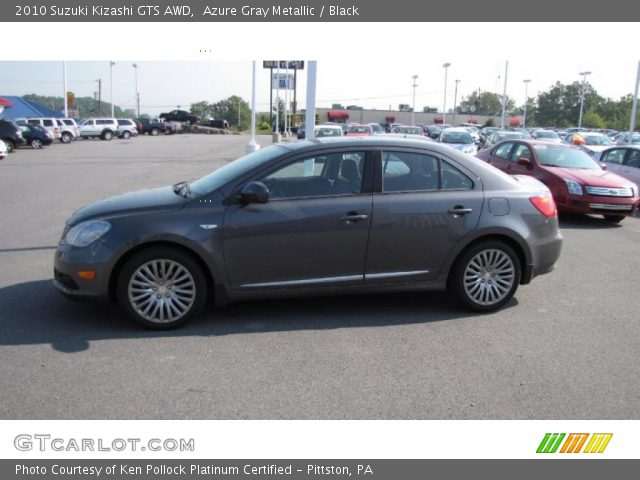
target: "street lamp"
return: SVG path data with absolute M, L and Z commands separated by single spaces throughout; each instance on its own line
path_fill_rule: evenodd
M 447 124 L 446 123 L 446 103 L 447 83 L 447 79 L 448 67 L 451 66 L 451 63 L 444 63 L 443 66 L 445 70 L 444 85 L 444 90 L 443 111 L 443 125 Z
M 457 95 L 458 85 L 460 81 L 461 80 L 457 79 L 455 81 L 454 99 L 453 118 L 452 123 L 454 127 L 455 125 L 456 119 L 457 99 Z
M 418 78 L 418 75 L 414 75 L 412 76 L 413 82 L 413 97 L 412 118 L 412 126 L 415 126 L 415 100 L 417 83 L 416 82 Z
M 527 96 L 528 88 L 528 84 L 532 81 L 529 79 L 522 80 L 524 81 L 525 87 L 525 100 L 524 107 L 523 124 L 523 128 L 526 128 L 526 120 L 527 110 L 528 94 Z
M 113 118 L 115 117 L 114 110 L 114 104 L 113 83 L 113 67 L 116 63 L 112 61 L 110 63 L 110 91 L 111 111 L 111 117 Z
M 140 115 L 140 98 L 138 90 L 138 65 L 135 63 L 131 64 L 135 70 L 135 97 L 137 108 L 137 116 L 139 119 Z
M 581 92 L 580 109 L 579 116 L 578 129 L 581 129 L 582 123 L 583 112 L 584 102 L 584 95 L 585 91 L 586 79 L 587 75 L 589 75 L 592 73 L 589 71 L 584 71 L 579 73 L 579 75 L 583 76 L 583 79 Z

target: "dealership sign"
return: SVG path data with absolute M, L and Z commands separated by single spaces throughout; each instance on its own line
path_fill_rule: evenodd
M 272 89 L 289 90 L 294 90 L 294 78 L 293 74 L 277 73 L 273 73 L 272 78 Z
M 264 60 L 263 63 L 263 68 L 270 68 L 274 69 L 278 68 L 283 69 L 289 69 L 304 70 L 304 61 L 289 61 L 279 60 L 281 61 L 273 60 Z

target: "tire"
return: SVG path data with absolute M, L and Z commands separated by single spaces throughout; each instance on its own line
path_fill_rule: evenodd
M 6 145 L 7 149 L 7 154 L 11 153 L 15 150 L 15 146 L 12 140 L 8 139 L 5 139 L 4 141 Z
M 101 138 L 104 140 L 109 141 L 113 139 L 113 132 L 109 131 L 111 130 L 107 130 L 103 132 Z
M 178 250 L 168 247 L 152 247 L 136 254 L 127 261 L 120 272 L 117 282 L 118 302 L 133 320 L 150 329 L 163 330 L 177 328 L 199 314 L 207 300 L 207 284 L 205 274 L 193 257 Z M 181 286 L 177 290 L 176 285 Z
M 159 130 L 158 128 L 154 128 L 148 133 L 153 136 L 157 136 L 159 134 Z
M 170 135 L 174 132 L 169 128 L 168 128 L 164 130 L 164 134 L 166 135 Z
M 61 143 L 70 143 L 73 139 L 73 138 L 71 134 L 67 132 L 63 132 L 61 137 L 60 140 Z
M 32 139 L 30 143 L 30 146 L 34 149 L 41 149 L 43 146 L 43 144 L 41 140 L 37 139 Z
M 131 137 L 131 133 L 128 131 L 124 131 L 122 135 L 122 138 L 125 139 L 129 139 Z
M 456 261 L 449 277 L 449 289 L 460 302 L 468 309 L 479 312 L 489 312 L 497 310 L 511 299 L 519 286 L 521 275 L 521 267 L 519 258 L 510 246 L 498 240 L 480 242 L 462 252 Z
M 604 215 L 604 217 L 605 221 L 613 223 L 618 223 L 622 222 L 625 218 L 625 216 L 623 215 Z

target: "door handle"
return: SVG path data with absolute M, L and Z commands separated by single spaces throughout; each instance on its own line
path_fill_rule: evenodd
M 474 210 L 471 208 L 465 208 L 462 206 L 456 206 L 452 209 L 448 210 L 448 213 L 454 215 L 464 215 L 472 212 Z
M 346 215 L 341 217 L 340 220 L 345 222 L 348 223 L 352 223 L 368 219 L 368 215 L 364 214 L 358 214 L 355 212 L 350 212 Z

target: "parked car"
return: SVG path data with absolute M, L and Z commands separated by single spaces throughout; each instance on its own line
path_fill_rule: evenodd
M 0 119 L 0 138 L 5 144 L 8 153 L 10 153 L 16 148 L 20 146 L 25 144 L 25 140 L 22 135 L 21 131 L 16 123 L 12 121 L 4 120 Z
M 600 133 L 594 132 L 581 131 L 581 132 L 572 134 L 574 137 L 578 136 L 582 139 L 574 143 L 580 146 L 584 151 L 590 155 L 593 155 L 615 144 L 605 135 Z
M 78 126 L 73 119 L 65 118 L 57 118 L 56 121 L 61 133 L 60 139 L 59 139 L 61 143 L 68 143 L 79 138 L 79 134 L 80 130 Z
M 228 121 L 223 119 L 219 119 L 217 120 L 213 119 L 208 121 L 207 125 L 214 128 L 227 129 L 230 127 Z
M 368 136 L 373 134 L 372 128 L 368 125 L 352 124 L 347 129 L 344 136 Z
M 633 182 L 637 185 L 640 185 L 640 146 L 630 145 L 625 147 L 621 146 L 610 147 L 594 155 L 594 160 L 606 165 L 608 171 L 619 175 Z
M 422 128 L 418 126 L 413 126 L 403 125 L 398 127 L 394 128 L 393 133 L 413 135 L 420 135 L 420 136 L 424 135 L 424 132 Z
M 48 130 L 39 125 L 19 125 L 19 127 L 25 140 L 27 145 L 34 149 L 39 149 L 52 144 L 54 140 L 53 134 Z
M 314 135 L 316 138 L 329 137 L 339 137 L 343 136 L 343 132 L 342 128 L 338 125 L 317 125 L 314 131 Z
M 241 299 L 404 290 L 438 290 L 448 288 L 461 305 L 480 312 L 494 311 L 509 301 L 519 286 L 554 269 L 562 245 L 555 205 L 548 189 L 537 180 L 524 176 L 514 178 L 472 158 L 431 142 L 373 136 L 359 139 L 324 139 L 278 144 L 240 158 L 195 181 L 127 194 L 94 203 L 77 210 L 66 223 L 55 257 L 53 284 L 65 295 L 77 298 L 110 298 L 117 301 L 133 319 L 148 327 L 159 329 L 177 327 L 200 313 L 211 291 L 218 306 Z
M 619 133 L 612 139 L 615 144 L 622 145 L 626 145 L 630 144 L 635 145 L 640 145 L 640 133 L 634 132 L 631 136 L 631 142 L 629 142 L 629 133 L 627 132 L 625 133 Z
M 109 141 L 113 139 L 117 135 L 118 129 L 118 124 L 115 118 L 97 118 L 95 119 L 89 119 L 84 121 L 80 128 L 80 136 L 85 139 L 96 138 Z
M 537 141 L 512 140 L 502 142 L 490 149 L 483 150 L 477 154 L 479 158 L 508 173 L 530 175 L 538 179 L 550 189 L 558 206 L 561 211 L 586 214 L 600 214 L 608 221 L 618 223 L 627 216 L 635 214 L 640 204 L 637 185 L 632 182 L 613 173 L 606 171 L 587 154 L 578 147 L 561 144 L 553 144 Z
M 138 136 L 139 134 L 137 126 L 134 120 L 130 119 L 117 119 L 117 126 L 118 124 L 117 135 L 118 137 L 124 139 L 128 139 L 134 136 Z
M 0 160 L 3 160 L 8 155 L 8 151 L 7 146 L 3 140 L 0 140 Z
M 139 120 L 142 126 L 142 133 L 146 133 L 152 136 L 155 136 L 161 133 L 166 134 L 170 133 L 168 127 L 166 123 L 156 119 L 142 118 Z
M 531 137 L 534 139 L 543 141 L 551 143 L 561 143 L 562 140 L 557 133 L 551 130 L 540 129 L 536 129 L 531 133 Z
M 468 154 L 474 154 L 477 152 L 477 148 L 473 138 L 466 128 L 462 127 L 455 127 L 451 128 L 443 129 L 437 141 L 450 147 Z
M 504 140 L 509 139 L 526 139 L 530 138 L 526 133 L 521 132 L 502 130 L 496 130 L 485 140 L 484 144 L 484 148 L 489 148 L 498 143 Z
M 488 126 L 490 127 L 485 127 L 481 128 L 479 134 L 479 138 L 480 142 L 479 145 L 481 148 L 484 147 L 489 136 L 496 131 L 500 130 L 500 128 L 498 127 L 494 127 Z
M 442 132 L 442 127 L 439 125 L 431 125 L 426 127 L 426 135 L 435 140 L 439 137 L 441 132 Z
M 26 124 L 35 125 L 39 125 L 44 128 L 51 132 L 56 140 L 62 140 L 62 129 L 58 122 L 58 118 L 48 117 L 31 117 L 26 119 Z M 25 124 L 24 122 L 18 121 L 17 124 Z M 62 143 L 68 143 L 67 141 Z
M 159 115 L 159 118 L 169 122 L 171 121 L 189 124 L 193 124 L 198 123 L 199 119 L 197 116 L 193 115 L 186 111 L 182 110 L 174 110 L 167 113 L 163 113 Z
M 384 134 L 385 133 L 385 129 L 383 127 L 380 123 L 369 123 L 368 125 L 370 126 L 374 135 L 380 134 Z

